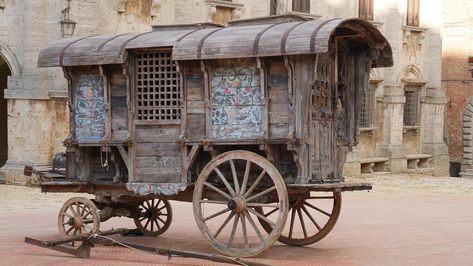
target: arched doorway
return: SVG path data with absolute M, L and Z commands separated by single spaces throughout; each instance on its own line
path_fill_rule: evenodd
M 4 92 L 7 87 L 7 82 L 8 76 L 12 76 L 12 72 L 4 58 L 0 54 L 0 167 L 2 167 L 6 162 L 8 158 L 8 137 L 7 114 L 7 101 L 4 96 Z

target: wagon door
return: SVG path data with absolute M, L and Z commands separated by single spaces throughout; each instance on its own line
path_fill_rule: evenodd
M 135 78 L 134 82 L 135 114 L 135 132 L 136 136 L 135 159 L 136 170 L 134 183 L 177 183 L 181 181 L 180 177 L 181 167 L 180 146 L 176 142 L 180 134 L 181 110 L 181 81 L 176 62 L 171 59 L 171 50 L 158 49 L 160 50 L 140 50 L 135 53 L 134 62 Z

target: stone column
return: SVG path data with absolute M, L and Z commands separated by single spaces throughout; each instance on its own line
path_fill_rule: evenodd
M 444 141 L 444 137 L 445 119 L 444 121 L 445 107 L 447 101 L 446 97 L 427 97 L 423 111 L 424 112 L 423 119 L 422 149 L 422 153 L 427 154 L 431 154 L 433 159 L 432 164 L 434 170 L 433 174 L 438 176 L 440 175 L 445 176 L 449 176 L 449 159 L 448 148 Z M 429 91 L 434 89 L 428 88 Z
M 407 163 L 405 155 L 405 148 L 403 144 L 403 108 L 405 101 L 403 89 L 400 85 L 384 85 L 384 91 L 383 108 L 384 112 L 383 117 L 384 117 L 383 130 L 383 142 L 377 145 L 377 156 L 383 157 L 387 157 L 390 159 L 389 164 L 389 170 L 393 173 L 399 173 L 407 170 Z

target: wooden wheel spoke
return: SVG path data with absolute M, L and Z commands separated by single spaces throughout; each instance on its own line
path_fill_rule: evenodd
M 321 208 L 316 207 L 309 203 L 305 201 L 303 204 L 308 206 L 309 207 L 318 211 L 329 217 L 331 216 L 331 214 L 325 211 L 320 209 Z
M 300 223 L 301 224 L 304 236 L 304 238 L 305 238 L 309 237 L 307 236 L 307 232 L 306 228 L 302 214 L 300 207 L 299 209 L 298 207 L 297 212 L 299 217 Z
M 150 201 L 145 201 L 142 206 L 147 210 L 150 208 L 151 208 L 149 202 Z
M 164 209 L 165 207 L 166 209 L 166 205 L 163 206 L 156 210 L 159 211 L 160 211 Z
M 259 238 L 261 241 L 262 243 L 264 240 L 264 238 L 261 232 L 258 228 L 250 214 L 245 210 L 243 213 L 244 215 L 250 223 L 254 230 L 257 234 Z
M 275 187 L 271 187 L 257 194 L 252 196 L 245 200 L 248 202 L 249 202 L 262 196 L 265 195 L 270 192 L 274 191 L 277 188 Z
M 93 231 L 93 229 L 87 224 L 83 223 L 82 226 L 84 229 L 87 228 L 91 231 Z
M 223 210 L 218 212 L 203 219 L 203 221 L 206 221 L 221 215 L 231 210 L 227 208 Z
M 225 201 L 208 200 L 200 200 L 200 203 L 206 203 L 219 204 L 226 205 L 229 203 Z
M 66 232 L 66 234 L 68 234 L 75 228 L 71 226 Z
M 94 221 L 94 219 L 83 219 L 82 222 L 85 223 L 93 223 Z
M 245 192 L 244 195 L 245 198 L 250 195 L 259 183 L 266 173 L 266 172 L 267 171 L 263 170 L 255 181 L 252 185 L 248 190 L 248 191 Z
M 289 238 L 292 238 L 294 225 L 295 215 L 295 210 L 293 207 L 291 214 L 291 218 L 289 232 Z
M 320 232 L 321 228 L 309 212 L 303 204 L 302 207 L 301 207 L 304 212 L 305 212 L 308 217 Z
M 154 221 L 154 222 L 156 225 L 158 230 L 162 229 L 161 228 L 157 220 Z M 161 220 L 160 221 L 164 223 L 162 224 L 166 224 Z
M 220 194 L 229 200 L 232 200 L 232 197 L 218 188 L 207 182 L 204 182 L 204 185 L 208 187 L 216 192 Z
M 78 215 L 74 209 L 74 206 L 70 206 L 69 209 L 71 210 L 72 214 L 74 217 L 78 216 Z
M 82 210 L 80 214 L 81 217 L 84 217 L 85 209 L 86 211 L 87 206 L 84 205 L 82 208 Z
M 74 236 L 77 235 L 78 229 L 76 228 L 74 228 L 73 234 Z
M 157 219 L 157 220 L 161 221 L 164 225 L 166 222 L 166 221 L 162 219 L 158 216 L 156 217 Z
M 245 248 L 249 248 L 249 244 L 248 239 L 246 225 L 245 216 L 240 214 L 241 215 L 239 215 L 242 228 L 243 238 L 244 238 Z
M 217 237 L 223 229 L 228 223 L 235 214 L 235 213 L 236 212 L 232 211 L 222 224 L 214 235 L 213 237 L 216 238 L 217 238 Z
M 279 207 L 276 207 L 276 208 L 265 214 L 263 215 L 266 217 L 270 216 L 270 215 L 279 210 Z
M 71 218 L 75 218 L 69 214 L 65 212 L 64 211 L 64 215 L 67 216 L 67 217 L 73 219 Z
M 245 191 L 248 183 L 249 173 L 251 169 L 251 161 L 248 160 L 246 164 L 245 169 L 242 185 L 240 194 L 243 195 L 246 195 Z M 245 197 L 247 196 L 243 196 Z
M 276 224 L 263 215 L 257 212 L 250 208 L 245 209 L 247 210 L 255 215 L 266 222 L 273 228 L 277 225 Z
M 154 230 L 154 222 L 156 221 L 149 219 L 149 221 L 151 221 L 150 225 L 151 229 L 150 231 L 153 232 Z
M 80 204 L 76 201 L 75 205 L 76 203 L 76 215 L 79 216 L 80 216 L 80 212 L 81 214 L 80 209 Z
M 232 196 L 235 196 L 235 191 L 231 186 L 228 181 L 225 177 L 217 167 L 215 167 L 214 170 L 220 178 L 224 184 L 225 186 Z
M 140 219 L 139 217 L 139 221 L 142 222 L 145 218 L 146 220 L 146 217 L 142 217 L 142 215 Z
M 155 208 L 153 209 L 157 209 L 162 201 L 162 200 L 159 199 L 156 204 L 157 205 L 152 206 Z
M 238 196 L 240 193 L 240 189 L 237 175 L 235 167 L 233 160 L 229 160 L 230 166 L 231 166 L 231 170 L 233 178 L 233 180 L 235 188 L 235 192 Z
M 147 228 L 151 220 L 148 218 L 144 226 L 144 228 Z
M 227 247 L 230 247 L 234 240 L 235 235 L 238 224 L 240 214 L 236 214 L 235 218 L 234 216 L 234 221 L 230 237 L 228 244 L 227 242 Z

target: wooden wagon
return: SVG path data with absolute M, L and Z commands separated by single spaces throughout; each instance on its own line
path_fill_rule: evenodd
M 133 217 L 139 231 L 146 235 L 154 236 L 164 233 L 171 223 L 172 211 L 169 200 L 192 201 L 196 223 L 211 245 L 220 252 L 232 256 L 253 256 L 264 251 L 277 240 L 287 244 L 301 246 L 317 242 L 332 230 L 340 213 L 342 191 L 369 190 L 371 185 L 345 183 L 341 173 L 347 152 L 356 142 L 359 112 L 371 67 L 392 66 L 391 47 L 381 33 L 369 22 L 357 19 L 306 20 L 295 16 L 281 16 L 230 22 L 228 27 L 210 24 L 158 26 L 148 33 L 96 36 L 66 39 L 52 44 L 40 52 L 38 67 L 62 67 L 67 78 L 70 115 L 70 135 L 64 142 L 66 149 L 66 169 L 64 177 L 45 178 L 41 184 L 42 192 L 79 192 L 95 194 L 95 199 L 73 198 L 65 203 L 58 217 L 59 230 L 64 237 L 99 231 L 99 223 L 115 216 Z

